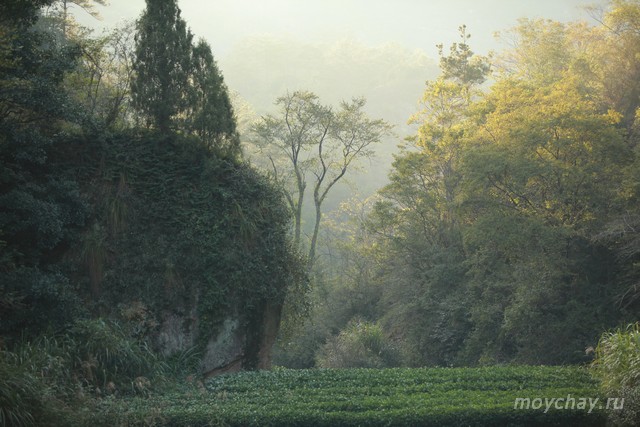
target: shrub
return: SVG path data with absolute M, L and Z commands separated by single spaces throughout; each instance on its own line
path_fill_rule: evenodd
M 327 368 L 378 368 L 395 366 L 397 362 L 396 352 L 389 344 L 381 327 L 377 324 L 357 319 L 351 321 L 347 326 L 338 336 L 330 338 L 320 350 L 316 362 L 318 367 Z
M 42 426 L 45 419 L 48 426 L 83 424 L 83 415 L 77 414 L 74 408 L 92 405 L 100 400 L 91 401 L 88 397 L 115 393 L 148 396 L 160 378 L 161 374 L 173 375 L 192 366 L 197 355 L 191 351 L 184 352 L 172 365 L 162 362 L 148 347 L 145 343 L 125 333 L 117 323 L 99 319 L 77 321 L 66 334 L 58 336 L 41 336 L 31 341 L 25 341 L 15 344 L 10 350 L 0 351 L 0 426 Z
M 179 351 L 165 359 L 165 366 L 166 364 L 165 374 L 173 379 L 182 378 L 192 375 L 196 375 L 199 371 L 202 355 L 202 354 L 197 347 L 190 347 L 183 350 Z

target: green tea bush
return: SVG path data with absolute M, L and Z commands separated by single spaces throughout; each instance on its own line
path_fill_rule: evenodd
M 217 376 L 205 382 L 205 389 L 157 394 L 146 397 L 136 396 L 106 401 L 92 415 L 91 424 L 95 426 L 110 425 L 117 417 L 121 425 L 144 426 L 151 420 L 162 426 L 206 426 L 213 425 L 236 426 L 423 426 L 559 426 L 604 427 L 607 415 L 597 407 L 592 410 L 577 407 L 563 408 L 527 407 L 515 408 L 516 398 L 597 398 L 597 384 L 586 369 L 577 367 L 521 367 L 402 369 L 328 369 L 256 371 Z
M 624 405 L 622 410 L 612 410 L 609 417 L 615 425 L 624 425 L 633 426 L 640 425 L 640 323 L 628 325 L 625 329 L 619 329 L 603 334 L 596 349 L 596 357 L 592 365 L 594 374 L 600 381 L 602 391 L 608 396 L 613 397 L 624 398 Z

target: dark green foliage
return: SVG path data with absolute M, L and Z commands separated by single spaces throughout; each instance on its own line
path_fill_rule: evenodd
M 17 361 L 15 356 L 4 352 L 0 352 L 0 424 L 4 426 L 26 426 L 33 425 L 35 420 L 41 417 L 45 411 L 42 399 L 42 384 L 34 374 L 26 369 Z
M 61 426 L 86 425 L 81 414 L 75 413 L 78 407 L 92 404 L 87 398 L 133 395 L 148 395 L 152 389 L 158 389 L 165 373 L 165 365 L 144 343 L 124 333 L 117 323 L 96 319 L 75 322 L 66 334 L 55 336 L 43 336 L 27 341 L 20 342 L 12 346 L 12 352 L 0 350 L 0 424 L 4 426 Z
M 136 378 L 142 376 L 151 377 L 159 367 L 159 359 L 144 342 L 126 335 L 117 323 L 109 322 L 102 319 L 77 321 L 64 338 L 72 364 L 72 368 L 76 373 L 76 377 L 81 381 L 81 385 L 91 388 L 99 387 L 104 388 L 110 382 L 119 386 L 124 393 L 136 391 L 132 384 Z
M 352 319 L 374 319 L 378 316 L 377 304 L 379 300 L 379 292 L 367 284 L 360 288 L 352 288 L 340 287 L 336 289 L 325 290 L 319 289 L 320 285 L 313 291 L 310 314 L 298 322 L 289 321 L 289 329 L 283 330 L 273 349 L 273 364 L 289 368 L 311 368 L 316 366 L 317 358 L 321 348 L 329 341 L 336 343 L 338 336 Z M 395 358 L 395 352 L 389 352 L 394 356 L 382 363 L 387 366 L 396 366 L 398 362 Z M 344 347 L 345 351 L 342 355 L 348 359 L 351 351 Z M 385 347 L 390 346 L 387 335 L 381 337 L 385 342 Z M 316 277 L 316 281 L 321 284 L 326 280 Z M 340 274 L 344 274 L 345 270 L 338 268 Z
M 137 106 L 155 129 L 105 132 L 108 122 L 80 109 L 65 90 L 65 75 L 75 69 L 77 81 L 83 81 L 83 68 L 77 66 L 79 47 L 62 36 L 33 25 L 39 3 L 3 4 L 0 25 L 0 381 L 0 425 L 86 425 L 81 414 L 68 418 L 73 406 L 92 406 L 94 396 L 137 394 L 148 396 L 157 387 L 156 376 L 185 375 L 199 362 L 200 350 L 226 316 L 239 316 L 247 333 L 246 365 L 256 365 L 265 306 L 280 308 L 289 288 L 305 281 L 304 263 L 289 243 L 289 215 L 281 192 L 249 166 L 239 162 L 240 152 L 233 114 L 223 81 L 207 45 L 201 43 L 191 57 L 191 38 L 174 2 L 150 2 L 150 15 L 141 19 L 140 27 L 148 31 L 139 40 L 137 76 L 149 85 L 138 89 Z M 196 308 L 199 330 L 197 346 L 165 364 L 147 345 L 166 311 L 182 314 Z M 188 130 L 184 113 L 191 107 L 197 130 Z M 85 102 L 111 104 L 96 92 Z M 197 72 L 199 86 L 188 86 Z M 156 55 L 169 44 L 175 50 Z M 157 23 L 167 31 L 155 33 Z M 201 102 L 189 105 L 194 96 Z M 154 68 L 155 76 L 144 75 Z
M 136 57 L 134 63 L 134 76 L 131 87 L 134 105 L 148 125 L 165 133 L 172 131 L 195 135 L 218 156 L 230 159 L 237 159 L 241 156 L 240 140 L 236 128 L 236 121 L 226 85 L 213 57 L 209 44 L 204 39 L 193 45 L 193 36 L 186 26 L 175 0 L 147 1 L 147 8 L 138 22 L 138 29 L 136 37 Z
M 309 368 L 316 365 L 316 354 L 325 343 L 339 341 L 338 337 L 350 322 L 364 322 L 371 325 L 383 312 L 379 304 L 382 291 L 385 284 L 377 274 L 375 254 L 376 239 L 369 231 L 363 221 L 370 207 L 370 203 L 351 201 L 343 205 L 339 214 L 328 214 L 327 224 L 320 240 L 320 247 L 324 250 L 325 244 L 331 256 L 331 263 L 322 258 L 315 270 L 314 283 L 308 297 L 309 307 L 309 315 L 300 322 L 285 318 L 285 326 L 274 348 L 273 364 L 290 368 Z M 393 347 L 385 330 L 380 339 L 385 342 L 385 346 Z M 396 367 L 397 360 L 385 360 L 383 364 Z M 345 211 L 359 213 L 348 218 Z M 346 345 L 344 355 L 347 360 L 349 351 Z M 379 323 L 374 330 L 381 332 Z
M 50 157 L 66 147 L 68 134 L 79 117 L 63 90 L 61 85 L 64 73 L 72 67 L 77 54 L 73 48 L 60 43 L 52 35 L 29 28 L 30 21 L 23 22 L 1 23 L 0 30 L 3 36 L 0 58 L 0 166 L 0 244 L 2 251 L 0 258 L 0 306 L 4 312 L 0 335 L 7 333 L 18 335 L 23 328 L 28 333 L 41 329 L 52 323 L 62 325 L 81 309 L 71 284 L 61 272 L 60 256 L 76 237 L 87 216 L 87 204 L 71 171 L 58 169 Z
M 185 128 L 197 136 L 216 153 L 222 157 L 235 158 L 240 155 L 240 140 L 236 128 L 236 122 L 228 92 L 222 76 L 213 57 L 210 46 L 202 39 L 193 47 L 192 56 L 192 75 L 190 110 L 188 121 Z
M 17 339 L 23 336 L 32 336 L 37 335 L 50 328 L 58 329 L 70 324 L 76 318 L 84 316 L 88 313 L 83 306 L 83 300 L 69 280 L 60 270 L 59 266 L 52 266 L 49 271 L 30 267 L 21 267 L 11 272 L 2 274 L 2 299 L 1 303 L 2 319 L 0 326 L 0 335 Z
M 138 84 L 149 83 L 145 88 L 138 87 L 138 105 L 159 130 L 168 130 L 178 115 L 187 109 L 193 87 L 187 87 L 197 61 L 200 104 L 193 106 L 193 117 L 200 119 L 196 136 L 131 131 L 111 134 L 82 125 L 94 121 L 79 112 L 62 85 L 65 74 L 74 68 L 78 49 L 61 38 L 30 28 L 31 20 L 2 23 L 1 75 L 0 102 L 0 304 L 3 314 L 0 335 L 9 341 L 51 330 L 63 330 L 77 319 L 92 315 L 117 316 L 119 303 L 143 302 L 152 314 L 139 337 L 151 334 L 162 309 L 181 311 L 197 305 L 203 341 L 212 333 L 216 324 L 228 314 L 238 314 L 259 327 L 257 315 L 266 303 L 281 304 L 289 286 L 302 278 L 299 259 L 288 243 L 288 214 L 280 192 L 250 167 L 239 162 L 239 149 L 234 119 L 224 84 L 207 44 L 199 44 L 192 58 L 190 36 L 174 2 L 150 2 L 148 13 L 140 21 Z M 169 45 L 175 50 L 156 56 L 158 48 Z M 152 68 L 158 75 L 144 77 Z
M 162 373 L 170 378 L 175 378 L 182 379 L 199 371 L 199 366 L 201 361 L 202 355 L 197 349 L 196 347 L 191 347 L 170 356 L 164 360 L 165 367 Z
M 40 7 L 51 4 L 55 0 L 5 0 L 0 5 L 0 20 L 5 23 L 10 22 L 16 23 L 20 22 L 30 24 L 36 19 L 36 14 Z

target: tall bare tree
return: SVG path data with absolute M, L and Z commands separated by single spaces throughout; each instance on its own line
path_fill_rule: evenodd
M 254 142 L 260 146 L 270 165 L 272 177 L 285 189 L 287 199 L 294 217 L 294 239 L 298 247 L 301 247 L 303 211 L 305 197 L 309 191 L 313 199 L 314 221 L 308 251 L 309 270 L 316 260 L 316 245 L 322 217 L 322 206 L 331 190 L 355 165 L 358 160 L 373 155 L 373 146 L 391 132 L 391 125 L 380 119 L 372 119 L 363 111 L 366 101 L 360 98 L 342 102 L 338 111 L 322 104 L 317 95 L 307 91 L 297 91 L 278 98 L 275 103 L 279 109 L 277 115 L 265 115 L 252 128 Z

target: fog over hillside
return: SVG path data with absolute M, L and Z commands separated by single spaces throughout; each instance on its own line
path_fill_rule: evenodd
M 230 89 L 237 91 L 261 113 L 271 109 L 275 97 L 294 90 L 304 89 L 316 92 L 325 102 L 336 103 L 343 99 L 363 95 L 368 101 L 370 114 L 383 116 L 388 120 L 403 123 L 415 107 L 426 80 L 436 77 L 438 70 L 436 62 L 420 50 L 410 50 L 394 43 L 377 46 L 369 46 L 353 39 L 341 39 L 331 43 L 310 43 L 280 37 L 266 36 L 246 39 L 218 61 Z

